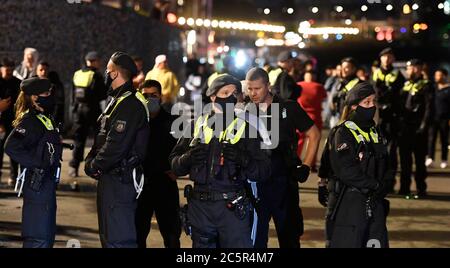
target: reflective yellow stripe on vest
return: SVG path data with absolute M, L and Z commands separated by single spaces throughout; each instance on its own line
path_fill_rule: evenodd
M 149 121 L 149 111 L 147 105 L 147 101 L 143 95 L 139 92 L 136 92 L 135 97 L 141 102 L 145 109 L 147 117 L 147 121 Z M 132 93 L 128 91 L 120 97 L 119 98 L 116 102 L 113 108 L 106 116 L 108 116 L 109 117 L 115 110 L 124 99 L 132 95 Z
M 220 133 L 219 142 L 227 141 L 232 144 L 236 144 L 242 137 L 244 133 L 246 125 L 245 121 L 239 118 L 235 118 L 225 130 Z M 194 128 L 194 138 L 191 143 L 191 146 L 194 140 L 199 138 L 203 132 L 204 142 L 205 144 L 209 144 L 213 136 L 214 131 L 208 125 L 208 120 L 209 116 L 207 114 L 205 117 L 201 116 L 196 121 Z M 237 130 L 235 134 L 233 134 L 233 130 Z
M 350 81 L 350 82 L 346 84 L 343 90 L 343 91 L 347 93 L 348 92 L 360 81 L 358 80 L 360 79 L 356 78 Z
M 52 122 L 49 118 L 42 114 L 39 114 L 35 116 L 42 122 L 46 129 L 50 131 L 54 130 L 54 127 Z
M 92 84 L 95 73 L 94 71 L 90 70 L 79 70 L 74 74 L 73 81 L 73 82 L 76 88 L 77 87 L 87 88 Z
M 411 95 L 414 95 L 420 91 L 425 86 L 428 81 L 426 80 L 421 80 L 416 83 L 409 81 L 406 82 L 403 88 L 403 91 L 410 92 Z
M 271 86 L 275 85 L 276 81 L 278 77 L 283 71 L 281 68 L 277 68 L 277 69 L 270 71 L 268 75 L 269 75 L 269 81 Z
M 370 128 L 370 133 L 365 132 L 357 126 L 354 122 L 350 121 L 346 121 L 344 124 L 350 131 L 358 142 L 359 143 L 371 142 L 369 141 L 371 140 L 375 143 L 379 143 L 378 135 L 374 127 Z
M 389 86 L 395 82 L 398 76 L 398 70 L 394 70 L 386 75 L 383 73 L 381 69 L 377 69 L 377 70 L 373 75 L 373 81 L 376 82 L 379 80 L 383 81 L 387 87 L 388 86 Z

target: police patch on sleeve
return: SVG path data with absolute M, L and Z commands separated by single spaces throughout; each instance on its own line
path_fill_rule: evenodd
M 116 132 L 121 133 L 123 133 L 125 131 L 126 127 L 126 121 L 118 120 L 117 120 L 114 128 Z
M 17 126 L 16 131 L 17 133 L 23 135 L 26 133 L 26 129 L 18 127 Z
M 340 143 L 342 144 L 338 144 L 337 147 L 337 152 L 340 152 L 348 149 L 350 147 L 346 144 L 348 143 Z

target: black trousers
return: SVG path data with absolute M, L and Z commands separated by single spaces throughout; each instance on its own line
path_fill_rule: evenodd
M 177 183 L 165 175 L 161 175 L 161 178 L 152 177 L 150 181 L 144 185 L 144 189 L 139 198 L 136 213 L 136 220 L 137 242 L 139 248 L 146 248 L 146 241 L 151 229 L 151 220 L 154 213 L 158 223 L 159 229 L 164 241 L 164 246 L 167 248 L 180 248 L 181 223 L 179 213 L 179 193 Z
M 121 182 L 121 176 L 109 174 L 103 174 L 98 181 L 97 190 L 97 206 L 99 229 L 101 243 L 103 248 L 136 248 L 137 246 L 136 238 L 135 217 L 136 208 L 137 204 L 136 199 L 137 195 L 134 186 L 133 182 Z
M 390 115 L 384 115 L 388 118 L 387 119 L 383 119 L 380 124 L 380 128 L 384 134 L 387 140 L 388 144 L 389 164 L 394 174 L 398 173 L 397 172 L 398 166 L 398 158 L 397 154 L 398 148 L 398 125 L 397 121 L 391 118 Z M 393 191 L 395 184 L 395 179 L 390 187 L 392 192 Z
M 389 247 L 386 223 L 386 214 L 382 199 L 377 201 L 375 206 L 372 208 L 373 214 L 372 218 L 367 218 L 366 205 L 367 197 L 359 192 L 348 190 L 343 197 L 339 207 L 337 211 L 335 220 L 332 224 L 328 224 L 326 228 L 331 240 L 329 246 L 331 248 L 354 248 L 377 247 L 385 248 Z
M 0 140 L 0 180 L 1 178 L 2 172 L 4 161 L 3 163 L 4 151 L 4 147 L 6 140 L 9 135 L 11 131 L 7 131 L 4 138 Z M 18 174 L 18 163 L 13 160 L 10 157 L 10 178 L 15 179 L 17 178 Z
M 401 167 L 400 194 L 409 194 L 410 192 L 411 181 L 413 165 L 413 154 L 415 161 L 415 176 L 414 176 L 418 192 L 425 192 L 427 187 L 425 180 L 427 176 L 427 172 L 425 164 L 425 160 L 427 151 L 427 138 L 425 133 L 417 134 L 415 128 L 410 128 L 402 133 L 406 134 L 399 136 L 399 141 L 400 157 Z
M 84 150 L 87 138 L 91 130 L 97 128 L 97 120 L 101 112 L 99 107 L 95 107 L 93 108 L 87 105 L 83 104 L 79 104 L 75 113 L 74 114 L 74 145 L 75 147 L 72 154 L 72 159 L 69 163 L 69 166 L 78 169 L 79 165 L 84 159 Z
M 46 177 L 43 181 L 39 191 L 35 191 L 30 188 L 30 179 L 25 179 L 23 191 L 22 227 L 23 247 L 26 248 L 52 248 L 54 243 L 56 230 L 56 211 L 57 207 L 56 202 L 56 184 L 54 178 Z M 28 175 L 27 178 L 31 178 Z
M 448 149 L 449 127 L 449 120 L 435 120 L 431 125 L 429 130 L 428 143 L 428 157 L 435 159 L 435 146 L 438 134 L 440 135 L 441 149 L 441 160 L 443 161 L 447 161 L 448 157 Z
M 251 233 L 251 223 L 250 221 L 252 210 L 250 206 L 245 206 L 246 212 L 242 218 L 237 216 L 236 212 L 227 208 L 228 200 L 210 201 L 204 201 L 191 198 L 188 202 L 188 220 L 191 226 L 192 234 L 193 248 L 252 248 Z M 245 201 L 249 204 L 248 200 Z
M 303 233 L 303 217 L 301 209 L 299 206 L 299 199 L 298 184 L 294 181 L 290 181 L 285 177 L 280 177 L 276 178 L 271 178 L 271 180 L 260 185 L 258 183 L 258 196 L 260 200 L 258 207 L 258 222 L 256 235 L 255 248 L 267 248 L 269 229 L 269 223 L 271 218 L 273 218 L 280 248 L 300 248 L 300 237 Z

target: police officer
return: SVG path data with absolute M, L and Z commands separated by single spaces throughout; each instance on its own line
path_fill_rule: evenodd
M 140 90 L 148 102 L 148 107 L 150 114 L 150 133 L 148 141 L 148 149 L 144 164 L 145 183 L 143 192 L 139 199 L 136 214 L 136 224 L 138 247 L 142 248 L 146 248 L 146 240 L 151 228 L 151 218 L 155 213 L 160 232 L 163 238 L 165 247 L 170 248 L 180 248 L 181 223 L 179 216 L 179 192 L 177 184 L 177 177 L 171 169 L 169 161 L 169 156 L 176 143 L 176 139 L 171 134 L 171 127 L 174 118 L 167 112 L 161 108 L 161 94 L 162 88 L 160 83 L 155 80 L 147 80 L 140 86 Z
M 427 176 L 427 172 L 425 164 L 425 160 L 427 152 L 427 133 L 432 114 L 433 92 L 432 86 L 428 80 L 424 79 L 422 74 L 423 68 L 423 62 L 417 59 L 413 59 L 407 62 L 407 73 L 408 79 L 400 93 L 399 129 L 399 143 L 401 167 L 401 177 L 399 194 L 404 195 L 408 199 L 412 197 L 417 198 L 425 197 L 427 193 L 425 180 Z M 416 168 L 414 177 L 416 182 L 417 194 L 412 196 L 410 190 L 412 170 L 412 156 L 414 153 L 415 165 Z
M 269 73 L 269 77 L 271 88 L 271 92 L 286 100 L 290 99 L 296 101 L 301 94 L 302 88 L 298 85 L 294 79 L 289 73 L 293 70 L 294 66 L 294 58 L 291 51 L 282 51 L 278 56 L 277 60 L 278 68 L 274 69 Z
M 341 60 L 341 78 L 339 82 L 334 84 L 331 92 L 332 96 L 332 104 L 331 110 L 333 115 L 341 116 L 343 109 L 345 105 L 345 98 L 347 93 L 354 88 L 357 84 L 363 82 L 356 75 L 357 69 L 357 65 L 355 59 L 348 57 Z
M 319 145 L 320 139 L 320 132 L 306 113 L 296 101 L 284 100 L 277 95 L 272 95 L 269 91 L 269 78 L 266 72 L 260 68 L 253 68 L 247 74 L 246 81 L 250 99 L 254 104 L 258 105 L 258 113 L 261 118 L 271 118 L 267 123 L 268 129 L 275 135 L 274 129 L 278 127 L 279 138 L 278 145 L 271 152 L 271 166 L 272 174 L 267 182 L 261 182 L 257 184 L 259 202 L 258 207 L 258 221 L 255 248 L 267 248 L 269 228 L 269 220 L 273 217 L 278 237 L 280 248 L 300 248 L 300 237 L 303 233 L 303 219 L 299 203 L 298 182 L 306 182 L 310 172 L 310 167 L 314 165 L 314 155 Z M 304 132 L 309 141 L 304 165 L 297 156 L 297 131 Z M 272 106 L 279 111 L 272 114 Z M 278 120 L 278 125 L 272 123 Z
M 53 246 L 56 227 L 56 185 L 59 180 L 62 146 L 59 132 L 50 116 L 54 108 L 55 101 L 51 93 L 51 84 L 49 80 L 35 77 L 24 80 L 21 84 L 21 92 L 16 103 L 16 118 L 13 124 L 14 128 L 7 140 L 5 146 L 5 151 L 9 156 L 20 164 L 22 172 L 17 179 L 16 188 L 19 192 L 19 197 L 23 189 L 24 196 L 22 219 L 22 228 L 23 246 L 27 248 L 32 247 L 49 248 Z
M 372 74 L 372 82 L 376 91 L 378 107 L 379 107 L 379 125 L 381 130 L 385 135 L 388 141 L 389 153 L 391 161 L 390 165 L 395 174 L 397 167 L 397 150 L 398 144 L 396 139 L 398 130 L 398 114 L 400 105 L 398 101 L 400 92 L 403 87 L 405 80 L 401 72 L 393 67 L 393 63 L 395 62 L 395 58 L 393 49 L 388 47 L 382 50 L 379 55 L 381 64 L 379 68 Z M 394 185 L 392 185 L 390 191 L 393 192 Z
M 110 95 L 112 99 L 98 120 L 100 124 L 99 130 L 95 138 L 93 146 L 86 159 L 85 171 L 88 176 L 98 180 L 97 191 L 97 203 L 100 238 L 103 247 L 137 247 L 135 222 L 136 200 L 143 188 L 143 175 L 141 164 L 145 157 L 149 132 L 148 119 L 149 115 L 145 98 L 133 88 L 132 79 L 137 74 L 137 68 L 130 56 L 121 52 L 116 52 L 111 57 L 107 66 L 106 79 L 106 85 L 111 88 Z
M 72 159 L 69 163 L 69 176 L 74 177 L 78 177 L 78 168 L 84 157 L 84 149 L 87 137 L 91 129 L 95 128 L 96 124 L 96 120 L 101 113 L 100 102 L 106 99 L 106 95 L 107 89 L 104 83 L 104 79 L 102 75 L 99 71 L 101 64 L 100 58 L 98 52 L 92 51 L 87 54 L 85 58 L 86 63 L 86 67 L 76 72 L 73 77 L 73 88 L 72 99 L 74 119 L 74 136 L 75 150 L 74 148 Z
M 196 120 L 193 128 L 185 130 L 185 136 L 181 138 L 170 155 L 170 159 L 173 171 L 179 176 L 190 174 L 190 179 L 194 181 L 194 186 L 191 192 L 187 193 L 188 207 L 187 217 L 191 227 L 193 244 L 193 248 L 252 248 L 250 219 L 251 209 L 251 194 L 246 190 L 247 180 L 265 180 L 270 174 L 270 167 L 268 157 L 262 149 L 259 140 L 250 136 L 250 125 L 244 120 L 236 117 L 234 106 L 242 97 L 240 81 L 229 75 L 223 75 L 215 79 L 206 94 L 211 99 L 210 112 L 206 112 Z
M 328 205 L 326 219 L 326 235 L 328 247 L 388 247 L 388 241 L 386 223 L 386 218 L 388 210 L 388 201 L 384 199 L 394 175 L 389 168 L 389 161 L 386 142 L 375 127 L 374 116 L 376 111 L 375 100 L 375 91 L 369 83 L 364 82 L 357 85 L 347 94 L 345 106 L 341 124 L 332 129 L 329 136 L 322 156 L 319 174 L 323 181 L 328 180 L 328 187 L 329 191 L 328 204 L 323 191 L 319 191 L 319 199 L 323 205 Z

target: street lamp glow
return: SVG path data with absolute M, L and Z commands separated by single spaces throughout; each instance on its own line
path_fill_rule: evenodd
M 184 17 L 180 17 L 179 19 L 178 17 L 178 24 L 180 25 L 184 25 L 186 23 L 186 19 Z
M 414 10 L 417 10 L 419 7 L 420 6 L 416 3 L 412 5 L 412 9 Z
M 346 19 L 345 22 L 346 25 L 351 25 L 352 24 L 352 20 L 350 19 Z
M 343 7 L 341 6 L 337 6 L 336 5 L 335 10 L 339 13 L 343 11 Z
M 319 8 L 318 7 L 314 7 L 311 9 L 312 13 L 316 14 L 317 12 L 318 14 Z
M 365 11 L 369 10 L 368 9 L 367 5 L 362 5 L 361 7 L 361 11 L 365 12 Z
M 264 14 L 268 15 L 269 13 L 270 15 L 270 9 L 269 8 L 265 8 L 264 10 Z
M 294 9 L 292 8 L 288 8 L 287 11 L 288 14 L 293 14 L 294 13 Z
M 439 3 L 438 5 L 438 9 L 443 9 L 444 8 L 444 4 L 443 3 Z
M 322 36 L 324 40 L 327 40 L 329 38 L 329 34 L 323 34 L 323 36 Z
M 211 21 L 209 19 L 205 19 L 203 22 L 203 25 L 206 27 L 210 27 L 211 25 Z
M 187 25 L 192 26 L 193 26 L 195 22 L 193 18 L 188 18 L 187 21 Z
M 301 49 L 305 48 L 306 44 L 304 42 L 300 42 L 298 45 L 299 48 Z
M 200 19 L 200 18 L 196 20 L 196 24 L 199 28 L 200 27 L 203 25 L 203 19 Z
M 405 14 L 409 14 L 411 13 L 411 9 L 409 5 L 408 4 L 404 4 L 403 7 L 403 13 Z
M 390 4 L 389 3 L 386 7 L 387 12 L 388 11 L 391 11 L 393 8 L 394 7 Z

